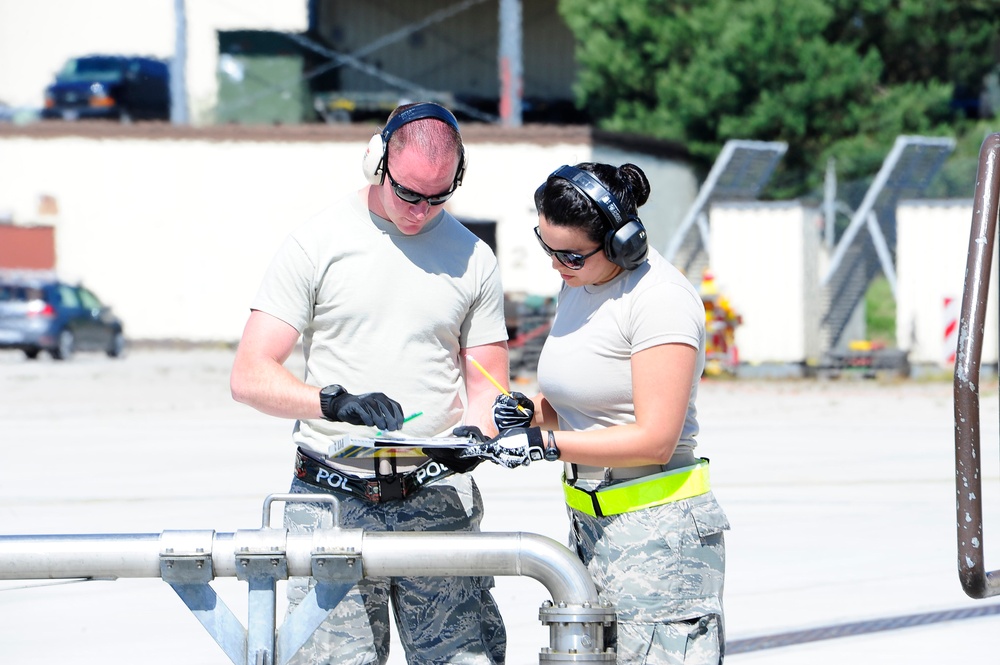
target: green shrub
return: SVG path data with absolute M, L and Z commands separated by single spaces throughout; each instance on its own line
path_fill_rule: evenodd
M 870 285 L 865 298 L 865 313 L 868 339 L 873 342 L 880 342 L 889 347 L 896 347 L 896 303 L 887 279 L 883 276 L 879 276 Z

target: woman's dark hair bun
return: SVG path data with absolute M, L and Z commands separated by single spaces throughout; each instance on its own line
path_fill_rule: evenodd
M 631 163 L 627 163 L 622 165 L 618 168 L 619 174 L 622 179 L 629 184 L 635 203 L 637 208 L 645 204 L 649 197 L 651 189 L 650 184 L 645 174 L 640 167 Z

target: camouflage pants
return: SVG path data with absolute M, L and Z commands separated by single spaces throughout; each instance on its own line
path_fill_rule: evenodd
M 390 644 L 389 609 L 391 601 L 395 622 L 410 665 L 504 665 L 507 635 L 491 592 L 493 577 L 363 578 L 345 597 L 291 660 L 289 665 L 362 665 L 387 662 Z M 456 474 L 429 485 L 405 500 L 375 504 L 339 493 L 341 526 L 372 531 L 478 531 L 483 511 L 481 496 L 469 474 Z M 321 523 L 324 509 L 322 504 L 290 503 L 285 506 L 285 526 L 291 533 L 312 530 Z M 293 610 L 316 582 L 311 578 L 291 578 L 288 584 L 289 611 Z M 322 490 L 293 478 L 291 493 L 316 493 Z
M 725 566 L 723 531 L 729 528 L 728 519 L 711 492 L 693 498 L 600 519 L 568 508 L 571 522 L 570 544 L 590 571 L 602 599 L 611 602 L 616 610 L 617 626 L 606 639 L 606 646 L 616 647 L 618 665 L 719 665 L 724 656 L 724 638 L 722 602 Z

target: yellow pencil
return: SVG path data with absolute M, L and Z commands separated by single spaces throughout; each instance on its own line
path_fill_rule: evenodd
M 475 366 L 482 375 L 486 378 L 500 391 L 507 397 L 512 397 L 510 392 L 503 387 L 495 378 L 470 355 L 466 355 L 467 359 Z M 527 411 L 518 403 L 517 409 L 527 415 Z

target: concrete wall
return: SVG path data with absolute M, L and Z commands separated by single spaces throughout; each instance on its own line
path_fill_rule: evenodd
M 897 345 L 910 351 L 910 362 L 951 367 L 946 357 L 956 351 L 957 339 L 945 339 L 946 314 L 944 304 L 945 297 L 952 299 L 954 304 L 953 317 L 958 315 L 963 296 L 973 211 L 972 200 L 954 201 L 911 201 L 901 203 L 897 210 Z M 998 354 L 998 294 L 997 247 L 995 242 L 985 325 L 982 358 L 983 364 L 996 363 Z
M 729 203 L 712 205 L 709 215 L 711 267 L 719 293 L 727 297 L 737 312 L 742 315 L 743 323 L 736 329 L 735 338 L 742 363 L 795 363 L 818 359 L 820 351 L 819 321 L 822 314 L 819 293 L 820 241 L 818 229 L 818 211 L 790 201 L 786 203 Z
M 0 131 L 0 210 L 6 209 L 17 224 L 45 223 L 55 226 L 59 273 L 84 281 L 124 318 L 128 338 L 237 341 L 264 269 L 284 236 L 335 197 L 364 186 L 360 163 L 371 132 L 363 126 L 265 129 L 241 128 L 210 130 L 108 126 L 107 122 L 85 134 L 86 127 L 42 127 Z M 531 232 L 537 221 L 531 194 L 550 172 L 561 164 L 592 160 L 595 156 L 627 158 L 646 167 L 655 194 L 641 212 L 658 234 L 692 202 L 698 183 L 684 165 L 671 160 L 620 154 L 595 146 L 587 129 L 535 128 L 512 134 L 489 126 L 465 131 L 470 163 L 465 183 L 446 206 L 462 219 L 495 222 L 501 274 L 507 291 L 547 296 L 556 294 L 561 282 Z M 57 201 L 57 213 L 38 218 L 40 198 Z

